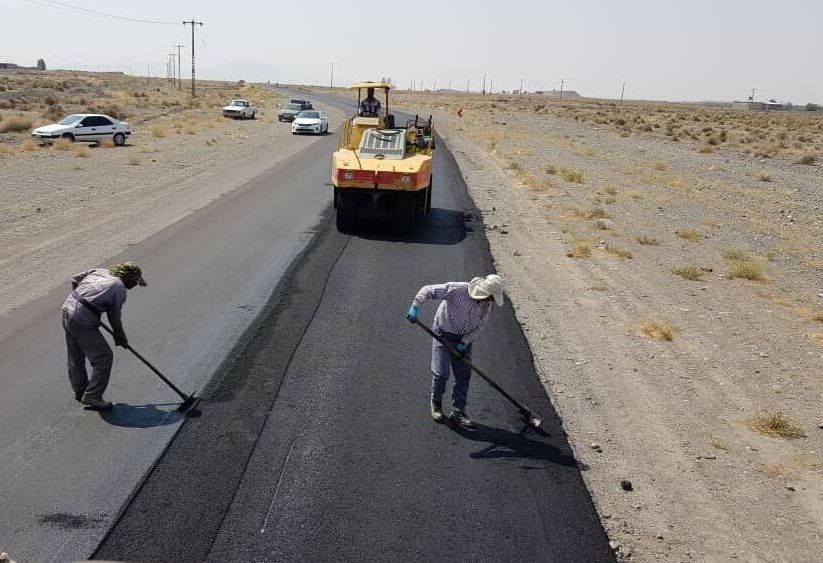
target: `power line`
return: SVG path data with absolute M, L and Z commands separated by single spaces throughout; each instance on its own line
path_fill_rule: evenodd
M 103 18 L 113 21 L 123 21 L 132 23 L 136 23 L 158 25 L 178 25 L 174 22 L 136 18 L 103 12 L 77 6 L 58 0 L 22 0 L 29 3 L 62 11 L 73 12 L 78 14 Z
M 183 21 L 184 29 L 186 25 L 191 25 L 192 34 L 191 53 L 191 63 L 192 67 L 191 74 L 191 93 L 193 98 L 196 97 L 195 90 L 195 27 L 198 25 L 202 27 L 204 22 L 198 22 L 193 19 L 190 21 Z

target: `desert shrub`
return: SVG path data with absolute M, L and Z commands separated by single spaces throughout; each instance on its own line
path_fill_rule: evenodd
M 815 163 L 816 159 L 815 155 L 811 154 L 804 154 L 799 158 L 797 162 L 800 164 L 809 165 L 811 165 Z
M 780 412 L 761 415 L 751 418 L 746 421 L 749 427 L 758 432 L 767 436 L 787 438 L 797 438 L 804 437 L 804 433 L 802 429 L 796 426 L 786 417 Z
M 591 256 L 591 248 L 590 244 L 586 241 L 576 239 L 571 242 L 571 249 L 567 256 L 577 258 L 586 258 Z
M 650 236 L 644 235 L 640 235 L 636 237 L 636 240 L 640 245 L 658 246 L 660 242 L 655 238 Z
M 736 279 L 738 278 L 753 281 L 761 281 L 764 279 L 763 268 L 760 263 L 749 260 L 740 260 L 734 262 L 730 267 L 727 276 L 730 279 Z
M 32 127 L 32 120 L 26 117 L 12 116 L 0 121 L 0 133 L 17 132 L 24 132 L 30 130 Z
M 692 242 L 697 242 L 702 238 L 702 234 L 695 229 L 689 228 L 676 231 L 675 234 L 679 237 Z
M 647 322 L 640 326 L 640 332 L 644 335 L 655 340 L 672 341 L 676 330 L 672 325 L 664 322 Z
M 672 273 L 681 277 L 688 280 L 695 281 L 700 280 L 704 272 L 701 268 L 694 266 L 682 266 L 680 267 L 676 267 L 672 269 Z

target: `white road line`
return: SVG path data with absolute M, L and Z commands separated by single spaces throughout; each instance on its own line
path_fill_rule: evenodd
M 289 450 L 280 473 L 277 486 L 261 529 L 260 530 L 260 534 L 264 533 L 268 525 L 269 520 L 276 501 L 283 478 L 296 442 L 296 438 L 293 439 Z

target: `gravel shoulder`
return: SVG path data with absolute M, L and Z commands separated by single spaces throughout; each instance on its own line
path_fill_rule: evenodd
M 156 134 L 147 127 L 137 127 L 127 146 L 119 148 L 92 147 L 85 151 L 48 149 L 0 157 L 3 188 L 0 192 L 0 315 L 12 310 L 60 285 L 78 270 L 101 262 L 232 191 L 242 188 L 245 183 L 316 140 L 312 137 L 291 135 L 289 124 L 276 122 L 276 107 L 271 107 L 255 120 L 244 121 L 212 119 L 178 132 Z M 318 108 L 328 112 L 333 133 L 343 118 L 342 111 L 320 104 Z
M 432 108 L 437 129 L 453 152 L 482 213 L 497 270 L 504 275 L 543 382 L 563 421 L 604 525 L 619 559 L 646 561 L 817 561 L 823 540 L 823 420 L 819 409 L 823 388 L 819 375 L 823 336 L 819 279 L 821 268 L 821 169 L 780 158 L 766 159 L 727 150 L 703 155 L 697 143 L 675 142 L 643 135 L 621 136 L 616 131 L 569 119 L 518 111 L 480 109 L 464 96 L 394 96 L 405 107 Z M 792 439 L 756 432 L 757 418 L 780 414 L 800 435 Z M 671 341 L 654 339 L 643 331 L 653 323 L 671 330 Z M 760 280 L 730 279 L 741 264 L 761 275 Z M 631 480 L 633 491 L 621 489 L 623 479 Z

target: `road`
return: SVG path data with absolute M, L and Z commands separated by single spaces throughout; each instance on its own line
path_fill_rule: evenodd
M 208 381 L 198 417 L 180 420 L 164 406 L 139 409 L 136 404 L 154 404 L 170 396 L 135 364 L 118 357 L 115 400 L 124 401 L 121 424 L 80 410 L 55 389 L 55 373 L 61 373 L 60 336 L 53 312 L 62 296 L 54 294 L 19 313 L 18 330 L 0 332 L 0 370 L 15 396 L 0 396 L 0 445 L 16 453 L 14 463 L 0 468 L 1 502 L 23 517 L 0 516 L 0 545 L 16 546 L 22 559 L 61 559 L 88 555 L 115 517 L 115 524 L 94 554 L 95 558 L 131 560 L 395 560 L 424 559 L 602 561 L 614 560 L 557 418 L 534 370 L 531 355 L 510 306 L 497 310 L 476 346 L 475 360 L 544 417 L 545 435 L 523 429 L 517 414 L 481 381 L 473 381 L 469 409 L 481 424 L 474 433 L 432 423 L 427 413 L 429 339 L 403 319 L 411 298 L 422 283 L 468 278 L 494 269 L 482 227 L 454 161 L 441 144 L 435 164 L 434 211 L 414 237 L 389 237 L 373 231 L 347 237 L 336 232 L 329 209 L 328 159 L 332 138 L 310 145 L 298 158 L 130 250 L 158 275 L 126 307 L 131 338 L 190 388 Z M 33 405 L 43 414 L 14 418 L 21 405 Z M 137 482 L 141 484 L 118 518 L 117 513 Z M 430 322 L 435 307 L 428 306 L 423 317 Z M 288 269 L 291 259 L 308 241 L 308 245 Z

